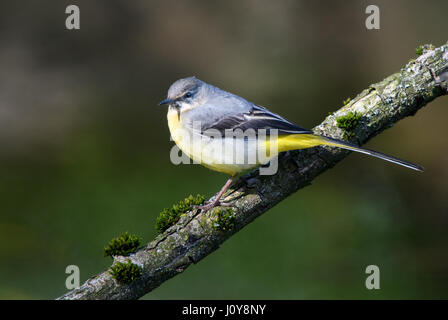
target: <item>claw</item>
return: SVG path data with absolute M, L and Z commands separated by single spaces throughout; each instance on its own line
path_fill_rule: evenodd
M 193 206 L 193 209 L 204 210 L 202 211 L 206 212 L 217 206 L 229 207 L 232 205 L 229 203 L 225 203 L 218 201 L 214 201 L 209 203 L 208 203 L 204 205 L 197 205 Z
M 229 178 L 229 179 L 220 191 L 216 196 L 214 201 L 211 202 L 204 205 L 199 205 L 193 206 L 193 209 L 199 209 L 204 211 L 204 212 L 208 211 L 216 206 L 223 206 L 228 207 L 232 205 L 228 203 L 222 203 L 219 201 L 221 197 L 227 189 L 233 180 L 235 176 L 234 174 L 233 176 Z

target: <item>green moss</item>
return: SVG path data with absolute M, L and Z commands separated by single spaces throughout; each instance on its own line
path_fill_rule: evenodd
M 194 205 L 201 205 L 205 201 L 205 197 L 199 194 L 195 196 L 195 197 L 191 195 L 187 198 L 172 206 L 171 210 L 166 208 L 165 207 L 156 220 L 155 229 L 158 234 L 162 233 L 171 226 L 175 224 L 180 218 L 181 214 L 191 210 Z
M 215 229 L 223 231 L 227 231 L 233 228 L 235 220 L 235 213 L 233 209 L 234 208 L 230 208 L 222 209 L 222 207 L 217 207 L 213 209 L 213 213 L 217 216 L 216 220 L 213 225 Z
M 351 100 L 351 99 L 349 96 L 348 98 L 342 101 L 343 105 L 344 106 L 348 104 Z
M 137 235 L 133 234 L 129 234 L 126 232 L 117 237 L 112 239 L 109 243 L 104 249 L 104 256 L 114 256 L 119 255 L 124 256 L 129 254 L 135 252 L 140 245 L 141 240 Z
M 437 97 L 442 95 L 443 93 L 443 91 L 441 87 L 439 86 L 435 86 L 432 90 L 425 93 L 423 97 L 426 102 L 427 102 L 431 101 Z
M 416 53 L 418 56 L 422 55 L 424 51 L 424 47 L 422 45 L 416 48 Z
M 119 282 L 124 284 L 128 284 L 133 282 L 134 281 L 142 275 L 142 268 L 134 264 L 129 260 L 125 263 L 117 261 L 110 268 L 109 272 L 112 276 L 115 279 Z
M 359 123 L 361 116 L 359 113 L 355 112 L 349 112 L 347 114 L 336 119 L 338 127 L 344 130 L 344 134 L 345 138 L 352 138 L 354 135 L 353 131 Z
M 425 53 L 425 51 L 431 50 L 435 49 L 435 46 L 431 44 L 427 44 L 423 45 L 420 45 L 420 46 L 416 48 L 416 54 L 419 56 Z

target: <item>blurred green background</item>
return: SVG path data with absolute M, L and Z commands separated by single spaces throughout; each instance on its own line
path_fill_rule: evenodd
M 271 109 L 309 129 L 342 105 L 342 101 L 398 70 L 416 55 L 415 48 L 424 43 L 442 44 L 446 42 L 448 1 L 235 1 L 4 1 L 0 5 L 0 299 L 51 299 L 65 293 L 66 265 L 79 265 L 82 282 L 107 268 L 112 261 L 101 253 L 106 242 L 125 231 L 139 234 L 146 243 L 155 236 L 154 223 L 159 211 L 192 193 L 210 196 L 222 186 L 227 177 L 196 165 L 175 166 L 169 161 L 170 142 L 165 109 L 155 105 L 165 97 L 169 85 L 178 78 L 192 75 Z M 423 175 L 380 160 L 353 154 L 314 181 L 313 185 L 295 193 L 227 241 L 220 249 L 149 294 L 146 299 L 281 299 L 358 298 L 363 299 L 448 298 L 448 217 L 448 183 L 446 126 L 448 97 L 440 98 L 369 142 L 367 146 L 425 166 Z M 365 27 L 365 7 L 371 3 L 380 6 L 382 29 L 369 31 Z M 81 30 L 65 30 L 65 7 L 77 3 L 81 12 Z M 365 268 L 373 263 L 381 269 L 381 290 L 365 289 Z

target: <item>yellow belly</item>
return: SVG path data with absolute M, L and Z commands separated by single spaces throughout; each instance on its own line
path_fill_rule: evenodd
M 194 147 L 192 141 L 193 133 L 182 126 L 177 113 L 176 109 L 170 109 L 167 116 L 168 124 L 172 138 L 181 151 L 196 163 L 198 163 L 212 170 L 225 173 L 230 175 L 234 175 L 251 169 L 259 166 L 259 163 L 236 163 L 229 159 L 225 159 L 227 155 L 216 151 L 216 144 L 204 142 L 201 137 L 197 136 L 198 140 L 194 141 L 196 143 Z
M 310 134 L 301 134 L 281 135 L 274 141 L 270 141 L 270 136 L 265 140 L 256 140 L 251 143 L 247 143 L 244 147 L 246 152 L 253 152 L 258 156 L 254 161 L 248 162 L 234 161 L 234 156 L 232 152 L 223 152 L 234 148 L 232 147 L 223 147 L 220 153 L 220 143 L 228 146 L 233 143 L 233 139 L 228 140 L 224 139 L 204 140 L 199 133 L 196 137 L 189 129 L 182 126 L 177 112 L 174 108 L 170 108 L 167 115 L 168 123 L 171 135 L 175 143 L 181 150 L 185 154 L 196 163 L 198 163 L 212 170 L 233 175 L 255 168 L 262 164 L 266 163 L 281 152 L 290 150 L 308 148 L 323 144 L 321 137 Z M 264 151 L 267 156 L 264 159 L 258 158 L 260 148 L 262 150 L 261 155 Z

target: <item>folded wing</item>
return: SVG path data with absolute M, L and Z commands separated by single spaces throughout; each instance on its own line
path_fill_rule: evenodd
M 224 137 L 225 133 L 225 130 L 235 130 L 239 129 L 243 131 L 250 129 L 257 131 L 260 129 L 265 129 L 268 136 L 273 129 L 277 130 L 277 135 L 290 134 L 310 134 L 312 131 L 305 129 L 262 107 L 254 104 L 253 107 L 247 112 L 227 115 L 214 122 L 202 127 L 203 132 L 209 129 L 218 130 Z

